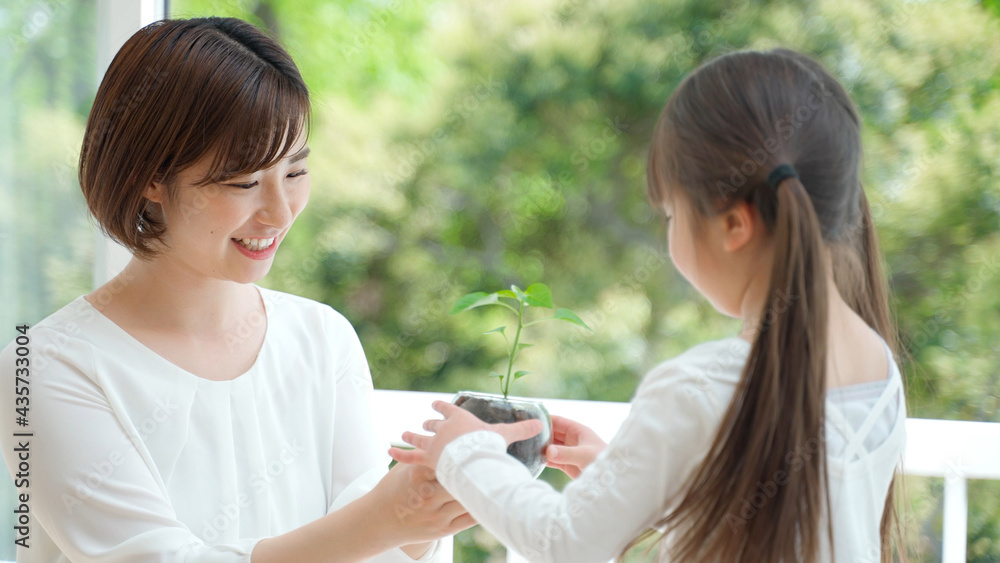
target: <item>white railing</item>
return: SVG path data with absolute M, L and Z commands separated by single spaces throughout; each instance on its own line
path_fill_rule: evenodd
M 904 456 L 904 473 L 911 475 L 945 478 L 943 526 L 943 563 L 964 563 L 966 559 L 967 525 L 967 500 L 966 485 L 968 479 L 987 479 L 1000 480 L 1000 423 L 969 422 L 910 418 L 907 422 L 907 444 Z M 433 400 L 452 400 L 452 394 L 382 390 L 376 390 L 374 407 L 376 430 L 383 442 L 399 443 L 403 430 L 420 431 L 423 420 L 441 417 L 429 407 Z M 629 412 L 629 403 L 544 399 L 548 412 L 584 422 L 607 442 L 612 438 Z M 508 550 L 507 563 L 520 563 L 526 560 Z

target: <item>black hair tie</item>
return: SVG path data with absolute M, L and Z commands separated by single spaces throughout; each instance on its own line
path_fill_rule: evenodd
M 768 185 L 776 192 L 781 182 L 790 177 L 794 177 L 798 178 L 798 173 L 792 165 L 788 164 L 780 164 L 771 171 L 767 178 Z

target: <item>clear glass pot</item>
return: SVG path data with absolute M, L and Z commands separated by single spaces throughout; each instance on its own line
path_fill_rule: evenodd
M 522 462 L 529 470 L 533 477 L 537 478 L 546 465 L 545 449 L 551 442 L 551 419 L 545 406 L 539 400 L 517 397 L 509 397 L 505 399 L 502 395 L 467 391 L 460 391 L 453 400 L 454 404 L 470 412 L 487 423 L 508 423 L 534 419 L 542 420 L 544 426 L 542 432 L 534 437 L 513 443 L 508 446 L 507 453 Z

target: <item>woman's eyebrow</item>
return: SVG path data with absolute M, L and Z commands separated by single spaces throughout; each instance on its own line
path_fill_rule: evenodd
M 309 146 L 305 147 L 297 153 L 291 156 L 288 163 L 294 163 L 307 157 L 310 152 Z

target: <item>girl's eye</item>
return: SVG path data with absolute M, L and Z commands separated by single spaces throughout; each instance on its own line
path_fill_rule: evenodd
M 290 174 L 286 177 L 293 178 L 301 176 L 302 176 L 308 173 L 308 169 L 304 169 Z

